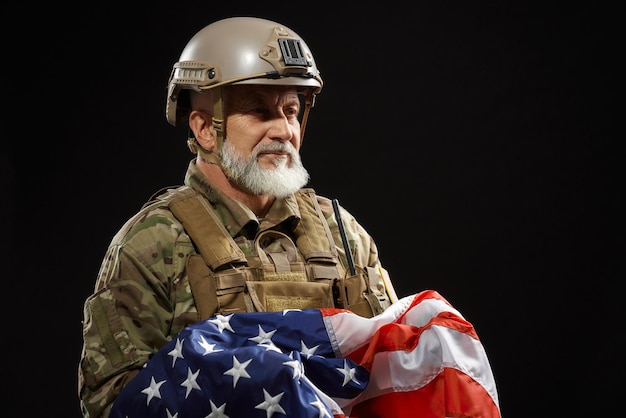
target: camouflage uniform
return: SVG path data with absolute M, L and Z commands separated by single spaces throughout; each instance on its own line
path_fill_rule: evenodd
M 128 221 L 114 237 L 103 260 L 93 294 L 85 301 L 83 331 L 84 342 L 78 374 L 81 408 L 85 417 L 107 417 L 114 399 L 128 381 L 134 377 L 150 357 L 188 325 L 198 320 L 197 311 L 192 295 L 186 270 L 186 259 L 197 252 L 185 230 L 164 202 L 156 201 L 147 205 Z M 250 255 L 253 250 L 252 242 L 258 233 L 269 228 L 277 228 L 289 234 L 300 214 L 295 198 L 289 197 L 275 202 L 261 223 L 247 207 L 214 189 L 192 161 L 185 176 L 185 184 L 200 192 L 216 210 L 219 218 L 245 254 Z M 379 267 L 377 248 L 372 239 L 350 214 L 342 209 L 342 217 L 356 266 Z M 330 199 L 318 196 L 318 201 L 336 243 L 342 270 L 348 269 L 339 231 Z

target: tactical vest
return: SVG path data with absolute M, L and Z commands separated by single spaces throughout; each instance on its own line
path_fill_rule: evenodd
M 258 233 L 254 241 L 254 254 L 247 257 L 230 235 L 207 200 L 189 186 L 182 186 L 176 189 L 170 189 L 158 198 L 166 200 L 173 215 L 180 221 L 199 253 L 188 258 L 186 267 L 192 293 L 200 321 L 220 314 L 224 315 L 237 312 L 250 312 L 277 311 L 288 309 L 327 308 L 331 307 L 348 309 L 361 316 L 371 317 L 380 313 L 390 304 L 380 272 L 376 268 L 364 267 L 355 275 L 350 275 L 339 261 L 336 247 L 329 227 L 319 206 L 313 189 L 308 188 L 298 191 L 295 195 L 301 215 L 301 219 L 295 230 L 295 242 L 288 236 L 280 231 L 268 230 Z

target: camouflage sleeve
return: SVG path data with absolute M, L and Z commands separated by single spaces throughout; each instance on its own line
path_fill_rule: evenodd
M 84 417 L 107 417 L 114 400 L 123 387 L 135 376 L 152 354 L 169 341 L 182 326 L 180 316 L 186 316 L 180 311 L 190 311 L 194 309 L 188 286 L 183 283 L 185 261 L 193 248 L 187 236 L 183 234 L 181 226 L 165 213 L 143 213 L 130 221 L 114 238 L 106 254 L 96 282 L 96 291 L 84 303 L 83 346 L 79 368 L 79 396 Z M 189 295 L 186 304 L 179 300 L 186 291 Z M 180 301 L 185 307 L 175 306 Z

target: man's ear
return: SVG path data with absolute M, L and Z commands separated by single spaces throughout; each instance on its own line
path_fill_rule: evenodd
M 193 133 L 199 145 L 207 151 L 213 151 L 216 143 L 216 133 L 211 121 L 210 116 L 205 112 L 196 110 L 191 112 L 189 116 L 189 126 Z

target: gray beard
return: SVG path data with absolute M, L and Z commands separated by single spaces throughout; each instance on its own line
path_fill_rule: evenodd
M 239 186 L 256 195 L 271 195 L 277 198 L 283 198 L 292 194 L 307 184 L 309 180 L 309 174 L 302 164 L 299 154 L 290 142 L 279 142 L 269 145 L 255 147 L 248 158 L 237 151 L 230 141 L 224 140 L 220 155 L 222 162 L 222 168 L 229 179 Z M 274 162 L 275 168 L 265 169 L 261 168 L 257 161 L 257 154 L 268 151 L 288 151 L 291 158 L 277 158 Z M 287 166 L 291 161 L 291 167 Z

